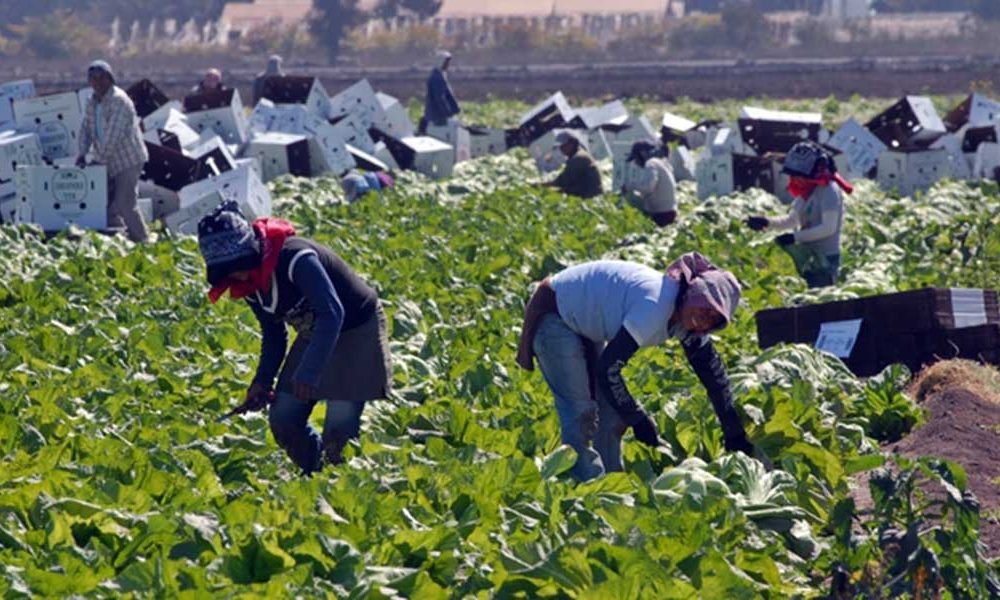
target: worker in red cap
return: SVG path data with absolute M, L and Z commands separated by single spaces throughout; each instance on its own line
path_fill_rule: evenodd
M 794 199 L 790 213 L 781 219 L 754 215 L 745 221 L 751 229 L 758 231 L 795 229 L 796 231 L 779 235 L 774 241 L 792 255 L 798 271 L 811 289 L 834 285 L 837 281 L 841 259 L 840 244 L 844 213 L 844 204 L 841 191 L 851 194 L 853 187 L 837 173 L 832 155 L 821 146 L 813 142 L 800 142 L 791 149 L 785 158 L 783 172 L 789 176 L 788 190 Z

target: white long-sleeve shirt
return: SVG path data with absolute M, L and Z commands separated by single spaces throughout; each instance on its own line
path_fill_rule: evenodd
M 652 158 L 646 161 L 644 169 L 646 173 L 642 180 L 642 184 L 626 189 L 629 202 L 647 214 L 653 215 L 677 210 L 676 191 L 676 184 L 672 168 L 663 158 Z
M 807 200 L 796 198 L 788 215 L 781 218 L 769 218 L 769 229 L 782 230 L 798 228 L 794 235 L 796 243 L 813 247 L 824 256 L 840 255 L 840 245 L 844 211 L 843 198 L 834 184 L 817 187 Z

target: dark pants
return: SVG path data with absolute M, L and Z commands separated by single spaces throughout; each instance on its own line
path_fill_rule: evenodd
M 839 272 L 841 257 L 838 253 L 837 255 L 830 255 L 826 256 L 827 268 L 804 273 L 803 276 L 809 288 L 818 288 L 830 286 L 836 284 Z

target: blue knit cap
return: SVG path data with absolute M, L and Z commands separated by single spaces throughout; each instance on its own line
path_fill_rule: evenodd
M 201 219 L 198 226 L 198 236 L 200 251 L 206 263 L 208 283 L 215 286 L 232 273 L 256 268 L 261 263 L 260 243 L 252 227 L 242 215 L 236 202 L 226 200 L 213 213 Z

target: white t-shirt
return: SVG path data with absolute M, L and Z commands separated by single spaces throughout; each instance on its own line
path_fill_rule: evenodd
M 659 345 L 671 337 L 685 338 L 688 333 L 677 325 L 671 327 L 669 322 L 673 313 L 679 289 L 679 283 L 661 272 L 640 264 L 622 261 L 601 260 L 570 267 L 554 275 L 550 281 L 555 292 L 559 315 L 569 328 L 578 334 L 598 343 L 611 341 L 623 325 L 641 348 Z

